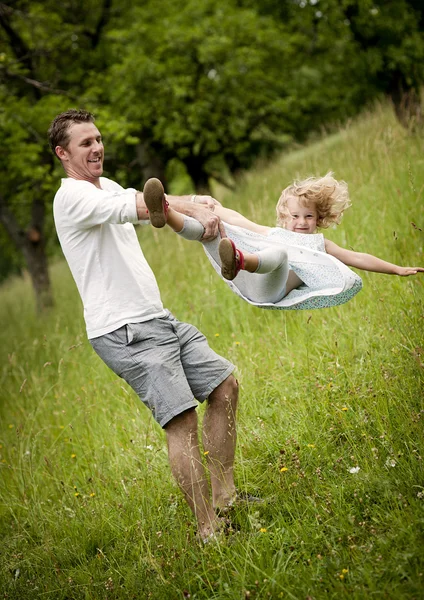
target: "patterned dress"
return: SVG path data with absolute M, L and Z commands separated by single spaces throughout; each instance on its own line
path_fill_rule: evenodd
M 258 302 L 251 299 L 255 297 L 255 288 L 261 284 L 259 279 L 268 275 L 241 271 L 233 281 L 224 280 L 233 292 L 251 304 L 262 308 L 288 310 L 311 309 L 329 307 L 345 303 L 355 296 L 362 288 L 362 279 L 339 260 L 325 252 L 325 243 L 323 234 L 302 234 L 289 231 L 283 228 L 271 228 L 267 237 L 236 226 L 224 224 L 227 235 L 241 251 L 253 253 L 265 248 L 274 247 L 285 248 L 288 254 L 289 266 L 304 283 L 277 302 Z M 216 238 L 210 242 L 203 243 L 204 250 L 215 270 L 220 276 L 220 262 L 218 248 L 220 239 Z

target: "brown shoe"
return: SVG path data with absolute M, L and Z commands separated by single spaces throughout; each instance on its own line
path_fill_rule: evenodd
M 228 280 L 233 280 L 237 275 L 241 269 L 244 269 L 244 257 L 241 251 L 237 249 L 233 241 L 229 238 L 222 238 L 219 244 L 219 254 L 221 261 L 221 276 Z
M 168 203 L 166 199 L 163 186 L 160 180 L 156 178 L 149 178 L 145 184 L 143 192 L 144 201 L 149 214 L 149 218 L 152 226 L 156 228 L 161 228 L 165 226 L 167 219 Z

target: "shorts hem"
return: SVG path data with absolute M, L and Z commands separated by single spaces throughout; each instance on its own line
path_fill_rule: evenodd
M 230 366 L 217 378 L 207 387 L 205 391 L 200 394 L 197 398 L 200 403 L 207 399 L 212 392 L 224 381 L 233 373 L 235 369 L 234 365 L 230 364 Z
M 158 420 L 159 425 L 163 428 L 174 418 L 179 415 L 191 408 L 197 408 L 198 404 L 194 399 L 193 401 L 186 403 L 182 405 L 177 409 L 171 413 L 171 415 L 168 414 L 159 421 Z

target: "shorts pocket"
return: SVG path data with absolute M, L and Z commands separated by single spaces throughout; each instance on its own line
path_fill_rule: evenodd
M 126 346 L 131 346 L 131 345 L 143 342 L 147 342 L 154 339 L 159 334 L 158 327 L 158 319 L 139 323 L 130 323 L 125 326 L 126 330 Z
M 125 328 L 126 330 L 126 338 L 127 336 L 126 346 L 131 345 L 140 341 L 143 339 L 142 333 L 141 333 L 139 324 L 126 324 Z

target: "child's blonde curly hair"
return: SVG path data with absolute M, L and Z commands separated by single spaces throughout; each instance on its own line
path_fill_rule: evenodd
M 290 213 L 286 204 L 290 198 L 294 198 L 303 206 L 308 206 L 313 204 L 318 214 L 317 227 L 325 229 L 332 225 L 339 224 L 344 212 L 351 204 L 349 197 L 347 182 L 341 181 L 337 181 L 333 176 L 333 172 L 329 172 L 324 176 L 319 178 L 315 177 L 310 177 L 304 180 L 295 182 L 283 190 L 276 207 L 277 219 L 277 226 L 284 227 L 290 218 Z

